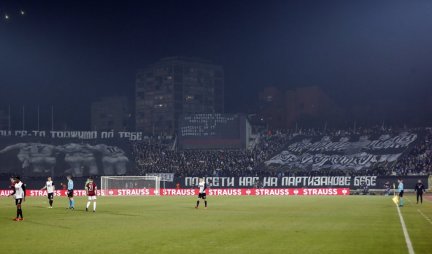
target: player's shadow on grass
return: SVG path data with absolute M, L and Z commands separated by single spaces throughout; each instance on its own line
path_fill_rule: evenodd
M 47 209 L 48 207 L 47 206 L 37 205 L 29 205 L 29 207 L 41 209 Z
M 132 214 L 122 213 L 112 212 L 104 211 L 104 214 L 107 214 L 121 216 L 136 217 L 141 217 L 141 215 L 137 214 Z
M 31 224 L 42 225 L 40 226 L 55 227 L 65 229 L 71 229 L 71 227 L 64 226 L 56 224 L 53 224 L 41 223 L 29 220 L 27 220 L 24 222 Z

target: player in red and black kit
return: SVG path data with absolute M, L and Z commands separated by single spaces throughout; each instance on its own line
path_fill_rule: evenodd
M 90 204 L 93 200 L 93 212 L 97 211 L 96 210 L 96 197 L 97 187 L 95 183 L 94 182 L 92 176 L 91 178 L 90 176 L 89 181 L 86 185 L 86 190 L 88 198 L 88 201 L 86 206 L 86 210 L 87 212 L 90 205 Z

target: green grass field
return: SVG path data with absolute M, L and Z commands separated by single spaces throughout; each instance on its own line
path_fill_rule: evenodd
M 12 221 L 16 211 L 12 198 L 0 198 L 0 253 L 77 253 L 81 254 L 88 253 L 232 253 L 358 253 L 408 253 L 397 210 L 390 197 L 376 196 L 342 196 L 338 197 L 318 196 L 288 197 L 254 196 L 234 197 L 209 197 L 209 209 L 194 209 L 195 197 L 99 197 L 96 213 L 84 211 L 86 198 L 77 198 L 75 211 L 66 210 L 67 198 L 56 197 L 53 209 L 47 209 L 47 198 L 28 198 L 23 207 L 25 221 L 19 222 Z M 415 253 L 432 253 L 432 243 L 431 239 L 432 225 L 424 216 L 432 218 L 432 201 L 425 201 L 421 206 L 415 204 L 413 196 L 408 196 L 407 205 L 401 209 Z

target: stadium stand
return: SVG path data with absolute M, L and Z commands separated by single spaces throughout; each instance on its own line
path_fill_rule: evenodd
M 173 144 L 171 140 L 151 139 L 141 142 L 136 142 L 133 146 L 137 168 L 140 174 L 153 173 L 173 173 L 177 176 L 199 175 L 204 176 L 290 176 L 301 175 L 305 176 L 362 175 L 426 175 L 432 173 L 431 161 L 432 157 L 432 130 L 428 128 L 399 129 L 376 127 L 372 128 L 358 128 L 354 130 L 319 130 L 315 129 L 297 130 L 283 130 L 261 133 L 260 137 L 253 148 L 246 150 L 186 150 L 180 151 L 173 149 Z M 328 136 L 335 139 L 351 135 L 363 136 L 395 135 L 401 132 L 415 132 L 422 133 L 418 138 L 415 145 L 401 155 L 396 163 L 376 163 L 373 167 L 359 170 L 348 170 L 323 168 L 319 170 L 287 170 L 279 167 L 266 166 L 262 164 L 284 149 L 292 139 L 299 135 L 310 137 Z

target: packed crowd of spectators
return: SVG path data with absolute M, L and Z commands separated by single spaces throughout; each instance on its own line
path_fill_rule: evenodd
M 395 166 L 391 169 L 393 174 L 402 175 L 423 175 L 432 174 L 432 129 L 425 129 L 423 135 L 425 136 L 411 149 L 406 154 L 406 155 L 399 159 Z
M 289 137 L 287 134 L 277 133 L 260 136 L 258 143 L 252 149 L 244 150 L 187 150 L 179 151 L 173 148 L 173 144 L 159 140 L 151 140 L 134 144 L 134 150 L 137 167 L 141 174 L 150 173 L 175 173 L 176 176 L 198 176 L 202 175 L 223 176 L 252 176 L 266 174 L 261 170 L 257 170 L 257 166 L 281 150 L 288 141 Z
M 275 167 L 268 167 L 264 163 L 285 148 L 291 139 L 298 135 L 311 136 L 322 136 L 341 137 L 351 135 L 360 135 L 379 136 L 385 134 L 397 134 L 403 131 L 389 128 L 377 127 L 373 128 L 355 128 L 347 130 L 319 130 L 315 129 L 299 130 L 290 130 L 261 133 L 255 146 L 246 150 L 175 150 L 175 140 L 155 139 L 150 139 L 143 142 L 134 143 L 134 151 L 137 167 L 140 174 L 153 173 L 173 173 L 177 176 L 294 176 L 309 176 L 326 175 L 330 176 L 343 175 L 405 175 L 432 174 L 432 131 L 428 129 L 409 129 L 421 134 L 414 147 L 403 154 L 397 162 L 387 163 L 376 163 L 373 167 L 359 170 L 351 170 L 333 169 L 307 170 L 303 169 L 291 170 Z

